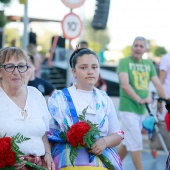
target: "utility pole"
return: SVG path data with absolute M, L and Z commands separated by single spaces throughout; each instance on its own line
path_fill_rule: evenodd
M 5 8 L 5 3 L 4 5 L 1 1 L 0 3 L 0 49 L 4 47 L 4 38 L 5 40 L 4 35 L 4 27 L 6 23 L 6 18 L 4 10 Z
M 25 0 L 24 7 L 24 17 L 23 18 L 24 28 L 22 42 L 22 46 L 23 50 L 26 50 L 27 49 L 28 41 L 28 26 L 29 22 L 28 13 L 28 0 Z
M 4 28 L 2 27 L 0 27 L 0 49 L 3 48 L 4 42 Z

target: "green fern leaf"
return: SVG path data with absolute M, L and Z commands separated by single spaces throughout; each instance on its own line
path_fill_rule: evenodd
M 66 133 L 67 132 L 61 132 L 60 134 L 61 140 L 62 138 L 65 142 L 67 140 Z
M 86 123 L 85 115 L 87 111 L 88 107 L 88 106 L 82 111 L 82 115 L 79 115 L 79 120 L 81 121 L 85 121 Z
M 69 155 L 70 161 L 73 167 L 74 167 L 74 162 L 77 155 L 76 148 L 71 146 L 70 150 L 70 154 Z
M 16 133 L 18 134 L 11 138 L 14 139 L 15 143 L 21 143 L 30 139 L 31 138 L 27 138 L 25 137 L 19 133 Z

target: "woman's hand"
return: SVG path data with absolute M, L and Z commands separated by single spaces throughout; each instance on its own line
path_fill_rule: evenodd
M 104 139 L 103 138 L 99 138 L 101 139 L 96 140 L 94 144 L 92 145 L 90 150 L 89 151 L 89 152 L 94 154 L 97 155 L 101 155 L 107 146 L 106 147 L 106 143 Z
M 27 155 L 29 156 L 20 156 L 19 158 L 22 162 L 21 163 L 17 163 L 14 165 L 15 169 L 20 170 L 27 170 L 28 168 L 29 167 L 25 166 L 26 162 L 29 162 L 35 164 L 39 166 L 44 166 L 42 165 L 42 161 L 41 157 L 37 156 Z
M 24 162 L 24 158 L 25 157 L 21 156 L 18 158 L 21 160 L 23 160 L 21 163 L 15 163 L 14 166 L 16 170 L 18 170 L 22 169 L 25 165 L 26 161 L 25 160 Z
M 55 165 L 50 153 L 47 153 L 47 151 L 43 158 L 43 165 L 49 170 L 55 170 Z
M 43 158 L 43 165 L 50 170 L 55 170 L 55 165 L 53 160 L 51 156 L 51 152 L 49 151 L 51 151 L 50 146 L 50 144 L 47 137 L 47 133 L 45 133 L 42 138 L 43 141 L 45 146 L 45 154 Z

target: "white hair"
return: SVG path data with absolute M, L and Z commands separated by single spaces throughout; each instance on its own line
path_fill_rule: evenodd
M 139 40 L 144 42 L 145 48 L 148 48 L 149 45 L 147 41 L 144 37 L 139 36 L 134 39 L 136 40 L 134 40 L 132 45 L 134 45 L 135 42 Z

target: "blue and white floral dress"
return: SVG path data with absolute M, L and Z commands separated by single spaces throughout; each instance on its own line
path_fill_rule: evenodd
M 71 164 L 69 158 L 70 145 L 67 143 L 63 143 L 59 135 L 61 131 L 67 131 L 68 126 L 71 127 L 75 123 L 75 119 L 81 114 L 84 108 L 88 107 L 86 115 L 86 119 L 90 120 L 91 122 L 99 125 L 98 127 L 101 132 L 100 136 L 107 136 L 113 133 L 118 133 L 116 134 L 122 135 L 119 125 L 115 109 L 113 104 L 111 100 L 106 93 L 96 88 L 93 89 L 93 91 L 86 91 L 77 89 L 74 85 L 67 89 L 70 99 L 69 99 L 64 91 L 58 90 L 50 97 L 48 103 L 48 107 L 53 119 L 50 123 L 50 130 L 48 134 L 48 139 L 56 143 L 52 149 L 53 158 L 56 166 L 56 170 L 62 169 L 63 170 L 70 170 L 73 168 L 73 170 L 80 170 L 78 169 L 84 170 L 88 168 L 90 170 L 94 169 L 101 170 L 107 169 L 105 167 L 97 156 L 94 156 L 93 160 L 89 161 L 89 154 L 86 149 L 78 149 L 78 155 L 75 160 L 74 167 Z M 123 170 L 122 165 L 118 155 L 114 152 L 113 148 L 106 148 L 103 153 L 113 164 L 116 168 L 116 170 Z M 71 112 L 73 112 L 77 115 L 75 117 Z

